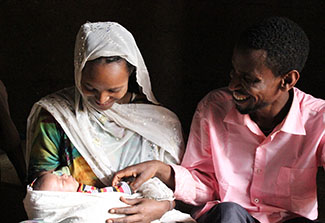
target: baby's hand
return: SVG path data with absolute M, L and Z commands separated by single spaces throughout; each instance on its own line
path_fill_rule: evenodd
M 135 179 L 135 177 L 134 176 L 131 176 L 127 177 L 123 177 L 122 180 L 123 181 L 130 185 Z
M 127 167 L 124 169 L 119 171 L 115 174 L 113 178 L 112 183 L 113 186 L 122 181 L 123 180 L 130 178 L 131 182 L 130 181 L 130 186 L 135 193 L 139 187 L 145 182 L 149 179 L 155 176 L 155 174 L 159 165 L 155 165 L 157 161 L 148 161 Z

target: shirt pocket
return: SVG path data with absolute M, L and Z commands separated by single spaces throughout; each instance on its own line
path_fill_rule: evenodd
M 276 191 L 276 197 L 278 205 L 283 207 L 283 204 L 287 210 L 288 207 L 290 210 L 297 209 L 302 203 L 306 202 L 310 203 L 311 200 L 317 199 L 316 188 L 316 181 L 317 167 L 313 168 L 304 168 L 302 169 L 285 167 L 281 167 L 277 178 Z

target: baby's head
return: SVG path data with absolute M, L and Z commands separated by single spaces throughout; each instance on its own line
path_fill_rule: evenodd
M 79 184 L 71 175 L 62 174 L 64 175 L 59 176 L 55 174 L 51 173 L 48 172 L 43 174 L 36 179 L 32 186 L 34 190 L 51 191 L 71 192 L 75 192 L 78 190 Z

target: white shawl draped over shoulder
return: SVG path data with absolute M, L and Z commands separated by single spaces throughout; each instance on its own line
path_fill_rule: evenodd
M 29 120 L 29 125 L 33 126 L 42 107 L 52 114 L 61 126 L 73 144 L 84 158 L 97 176 L 105 185 L 109 185 L 109 181 L 116 170 L 111 164 L 110 159 L 112 155 L 107 155 L 108 148 L 102 148 L 108 138 L 113 138 L 116 147 L 125 140 L 129 140 L 129 131 L 134 132 L 140 135 L 146 139 L 140 148 L 134 148 L 137 150 L 143 150 L 143 154 L 150 154 L 152 150 L 156 150 L 158 159 L 170 163 L 179 163 L 183 152 L 182 145 L 181 126 L 176 116 L 172 112 L 165 108 L 160 106 L 148 104 L 114 104 L 109 110 L 105 111 L 105 115 L 99 114 L 93 116 L 90 111 L 85 108 L 83 111 L 79 110 L 76 116 L 73 104 L 73 96 L 74 88 L 69 88 L 45 97 L 34 105 Z M 119 161 L 128 164 L 133 163 L 129 159 L 135 158 L 124 154 L 128 157 L 121 157 Z M 33 134 L 34 129 L 29 127 L 29 135 Z M 105 130 L 98 132 L 98 126 L 102 127 Z M 147 160 L 147 156 L 143 155 L 142 161 Z M 121 168 L 127 165 L 120 164 Z M 114 133 L 114 137 L 110 136 Z

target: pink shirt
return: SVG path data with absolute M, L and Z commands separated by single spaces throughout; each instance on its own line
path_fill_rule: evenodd
M 194 205 L 205 205 L 203 209 L 196 214 L 197 218 L 207 211 L 217 203 L 228 201 L 236 202 L 246 209 L 251 215 L 263 223 L 278 222 L 282 219 L 288 219 L 300 215 L 310 219 L 317 219 L 317 200 L 316 175 L 318 166 L 325 165 L 325 100 L 317 99 L 294 87 L 294 98 L 289 112 L 286 118 L 266 137 L 256 124 L 250 119 L 249 115 L 242 115 L 235 108 L 230 93 L 225 89 L 213 90 L 200 102 L 194 115 L 187 147 L 181 166 L 173 165 L 176 181 L 175 198 Z

